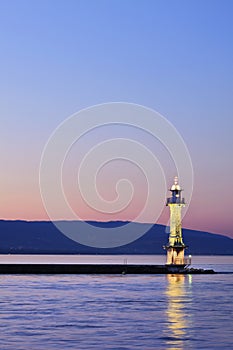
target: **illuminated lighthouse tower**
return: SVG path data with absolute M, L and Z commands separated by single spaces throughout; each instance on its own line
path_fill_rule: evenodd
M 185 265 L 184 256 L 184 251 L 186 246 L 183 242 L 182 238 L 181 215 L 181 211 L 185 204 L 184 198 L 182 198 L 182 190 L 178 183 L 178 179 L 176 176 L 174 179 L 174 183 L 170 189 L 171 193 L 171 197 L 167 199 L 167 205 L 170 209 L 170 229 L 169 240 L 168 244 L 164 247 L 167 251 L 167 264 L 181 265 Z

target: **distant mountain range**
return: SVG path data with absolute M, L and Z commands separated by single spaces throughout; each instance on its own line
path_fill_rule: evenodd
M 56 228 L 52 222 L 42 221 L 12 221 L 0 220 L 0 254 L 7 254 L 9 253 L 14 254 L 164 254 L 163 246 L 168 242 L 168 235 L 165 231 L 166 226 L 154 224 L 144 236 L 129 244 L 120 247 L 112 248 L 95 248 L 82 245 L 71 240 L 64 235 Z M 184 241 L 189 247 L 187 251 L 188 254 L 203 255 L 233 255 L 233 239 L 217 234 L 186 229 L 183 229 L 183 235 Z M 128 222 L 114 221 L 112 222 L 88 222 L 95 226 L 100 226 L 106 229 L 126 224 Z M 134 223 L 132 225 L 146 225 L 148 224 Z M 77 222 L 77 225 L 81 226 L 82 222 Z

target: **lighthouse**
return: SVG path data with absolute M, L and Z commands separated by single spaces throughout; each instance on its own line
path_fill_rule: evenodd
M 182 209 L 185 205 L 185 201 L 182 197 L 182 190 L 178 182 L 178 177 L 174 177 L 174 182 L 170 189 L 171 195 L 167 200 L 166 204 L 170 209 L 170 227 L 169 240 L 168 244 L 164 247 L 167 251 L 167 265 L 185 265 L 184 253 L 186 246 L 183 242 L 182 235 L 181 212 Z

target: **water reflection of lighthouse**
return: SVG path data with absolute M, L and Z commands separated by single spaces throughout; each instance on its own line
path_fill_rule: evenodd
M 176 274 L 175 275 L 167 274 L 167 283 L 166 295 L 168 299 L 167 312 L 166 310 L 167 318 L 167 338 L 166 336 L 167 349 L 187 349 L 187 339 L 189 331 L 191 327 L 190 321 L 191 323 L 190 317 L 187 310 L 187 305 L 192 301 L 191 288 L 191 282 L 190 277 L 186 275 Z

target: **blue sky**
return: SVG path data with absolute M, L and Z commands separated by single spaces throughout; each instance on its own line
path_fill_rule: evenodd
M 1 95 L 0 116 L 2 123 L 0 133 L 2 170 L 0 189 L 3 200 L 0 207 L 3 218 L 43 218 L 38 188 L 38 168 L 43 147 L 54 128 L 71 114 L 83 108 L 103 102 L 116 101 L 132 102 L 153 108 L 165 116 L 179 131 L 187 144 L 193 161 L 195 180 L 193 202 L 187 215 L 187 226 L 226 234 L 233 235 L 233 225 L 231 203 L 232 192 L 231 187 L 233 169 L 232 158 L 233 140 L 232 136 L 233 122 L 233 42 L 232 1 L 167 1 L 119 1 L 86 1 L 32 1 L 0 0 L 0 36 L 1 58 L 0 72 L 1 80 L 0 89 Z M 19 207 L 23 200 L 24 210 Z M 36 210 L 30 212 L 32 205 Z

